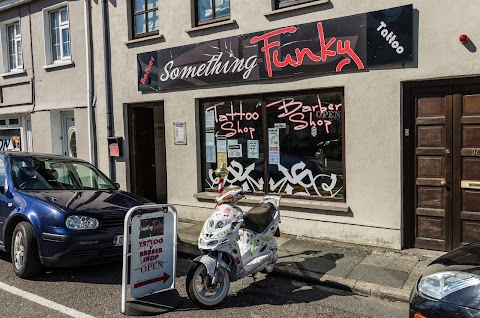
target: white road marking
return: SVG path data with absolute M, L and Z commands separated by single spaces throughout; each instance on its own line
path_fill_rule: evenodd
M 45 307 L 55 310 L 72 317 L 79 318 L 94 318 L 94 317 L 78 311 L 74 309 L 67 307 L 44 298 L 39 296 L 22 290 L 4 283 L 0 282 L 0 289 L 10 293 L 24 298 L 28 300 L 39 304 Z

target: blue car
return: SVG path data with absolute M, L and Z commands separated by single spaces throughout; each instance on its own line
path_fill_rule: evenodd
M 122 256 L 123 232 L 124 216 L 131 207 L 151 203 L 147 199 L 119 190 L 119 186 L 107 178 L 103 173 L 87 162 L 74 158 L 52 155 L 16 152 L 0 153 L 0 249 L 11 254 L 13 269 L 17 276 L 27 278 L 41 273 L 44 267 L 66 267 L 96 264 L 120 260 Z

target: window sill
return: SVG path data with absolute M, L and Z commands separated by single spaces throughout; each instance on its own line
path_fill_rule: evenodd
M 228 25 L 236 24 L 236 20 L 225 20 L 227 21 L 222 21 L 204 25 L 195 27 L 187 30 L 185 31 L 188 33 L 215 28 Z
M 308 8 L 323 4 L 328 3 L 331 1 L 329 0 L 319 0 L 310 2 L 302 4 L 294 5 L 293 5 L 272 11 L 264 14 L 265 17 L 272 16 L 278 14 L 289 12 L 305 8 Z
M 281 207 L 287 209 L 291 208 L 292 210 L 299 209 L 317 210 L 326 211 L 330 211 L 340 213 L 347 213 L 350 211 L 348 205 L 344 202 L 321 201 L 315 200 L 307 200 L 300 198 L 296 199 L 292 198 L 282 198 L 281 203 Z M 200 201 L 214 201 L 217 195 L 217 192 L 200 192 L 194 194 L 194 197 Z M 248 205 L 251 204 L 255 204 L 259 202 L 261 196 L 248 195 L 241 202 Z
M 44 67 L 42 68 L 47 70 L 51 69 L 58 68 L 71 65 L 73 66 L 75 65 L 73 61 L 69 60 L 67 61 L 63 61 L 42 66 Z
M 144 42 L 154 40 L 164 40 L 164 36 L 161 34 L 156 34 L 158 35 L 147 36 L 130 40 L 127 41 L 123 43 L 128 46 L 129 45 Z
M 0 76 L 5 77 L 20 75 L 22 75 L 26 74 L 26 70 L 22 69 L 18 69 L 20 70 L 12 70 L 9 72 L 0 74 Z

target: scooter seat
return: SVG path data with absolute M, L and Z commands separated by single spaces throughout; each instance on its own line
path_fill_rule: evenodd
M 258 204 L 252 208 L 245 214 L 244 219 L 245 228 L 253 231 L 257 233 L 262 233 L 269 225 L 272 221 L 276 210 L 273 204 L 269 202 L 265 202 Z

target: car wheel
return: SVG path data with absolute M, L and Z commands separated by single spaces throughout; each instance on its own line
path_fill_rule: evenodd
M 11 254 L 13 269 L 16 275 L 22 278 L 26 278 L 31 277 L 40 273 L 43 267 L 40 260 L 35 234 L 31 224 L 27 222 L 20 222 L 14 229 L 12 237 Z

